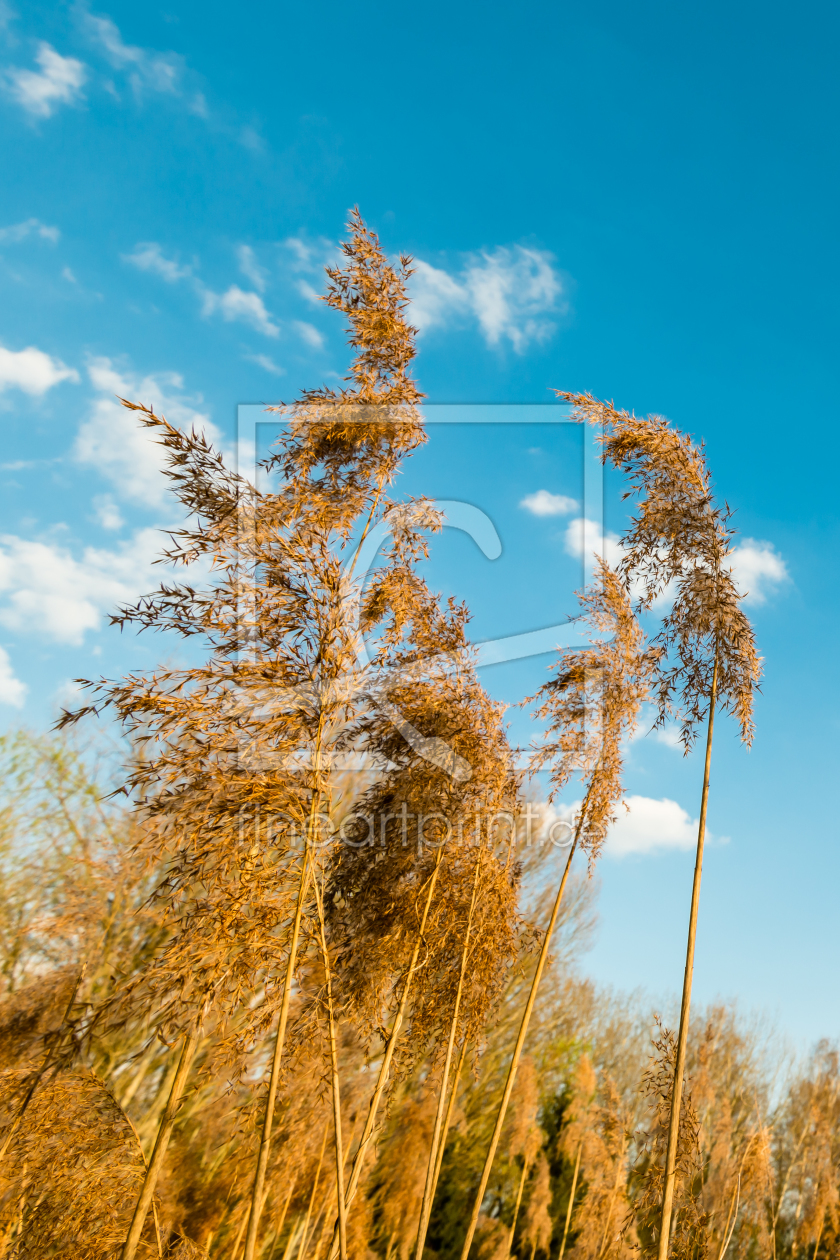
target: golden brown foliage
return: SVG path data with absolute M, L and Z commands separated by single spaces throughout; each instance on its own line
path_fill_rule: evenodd
M 554 675 L 532 699 L 541 701 L 534 714 L 547 721 L 547 737 L 533 756 L 534 771 L 550 764 L 551 798 L 563 789 L 576 771 L 587 784 L 586 798 L 577 822 L 578 843 L 588 853 L 591 867 L 600 852 L 622 795 L 622 742 L 634 728 L 640 706 L 647 698 L 658 653 L 645 649 L 645 637 L 635 617 L 624 581 L 602 560 L 598 561 L 596 583 L 578 596 L 582 608 L 581 619 L 593 632 L 593 647 L 564 653 L 554 668 Z
M 140 1145 L 128 1119 L 106 1086 L 90 1072 L 71 1072 L 48 1077 L 39 1085 L 8 1149 L 2 1181 L 2 1220 L 7 1238 L 14 1238 L 12 1255 L 40 1260 L 47 1255 L 77 1260 L 103 1260 L 117 1255 L 124 1239 L 131 1210 L 145 1167 Z M 27 1073 L 15 1072 L 2 1076 L 4 1111 L 1 1130 L 4 1135 L 16 1111 L 17 1094 L 27 1085 Z M 149 1247 L 144 1254 L 150 1256 L 157 1252 Z
M 684 745 L 688 747 L 706 713 L 716 661 L 718 703 L 733 714 L 747 743 L 751 742 L 753 693 L 761 675 L 761 660 L 732 575 L 730 512 L 716 505 L 704 453 L 660 415 L 641 418 L 595 399 L 591 394 L 557 393 L 573 405 L 579 418 L 598 427 L 605 458 L 628 477 L 629 493 L 639 496 L 638 509 L 622 539 L 621 573 L 637 585 L 640 608 L 649 608 L 660 596 L 674 597 L 656 641 L 663 651 L 656 681 L 661 721 L 671 712 L 679 719 Z
M 641 1190 L 632 1204 L 643 1252 L 654 1250 L 659 1229 L 666 1149 L 673 1091 L 676 1044 L 674 1035 L 660 1024 L 653 1042 L 656 1053 L 643 1077 L 642 1090 L 654 1112 L 653 1126 L 644 1137 L 641 1149 Z M 700 1148 L 700 1128 L 690 1091 L 686 1086 L 682 1092 L 677 1143 L 676 1176 L 670 1248 L 675 1260 L 704 1260 L 708 1245 L 707 1228 L 710 1218 L 702 1210 L 700 1196 L 703 1172 L 703 1163 Z

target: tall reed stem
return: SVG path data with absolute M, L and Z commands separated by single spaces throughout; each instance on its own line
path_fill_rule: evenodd
M 129 1230 L 121 1255 L 121 1260 L 135 1260 L 149 1208 L 152 1204 L 154 1193 L 179 1108 L 200 1033 L 200 1018 L 198 1018 L 184 1038 L 179 1062 L 159 1128 L 153 1152 L 145 1173 L 143 1185 L 135 1207 Z
M 436 1185 L 435 1171 L 447 1093 L 447 1087 L 457 1029 L 460 1008 L 467 963 L 474 911 L 477 897 L 483 847 L 477 857 L 471 900 L 460 963 L 460 970 L 441 1083 L 430 1150 L 416 1246 L 415 1260 L 422 1259 Z
M 325 1127 L 323 1139 L 310 1197 L 304 1221 L 298 1253 L 299 1257 L 304 1258 L 308 1231 L 318 1187 L 328 1132 L 328 1123 Z
M 340 1086 L 331 975 L 325 928 L 322 896 L 316 875 L 313 881 L 319 921 L 321 945 L 325 974 L 331 1067 L 333 1109 L 334 1117 L 334 1138 L 340 1250 L 341 1260 L 347 1260 L 346 1209 L 344 1190 L 344 1161 L 340 1096 Z
M 573 843 L 570 850 L 547 927 L 522 1018 L 503 1094 L 473 1207 L 460 1259 L 467 1260 L 473 1239 L 506 1114 L 540 982 L 547 959 L 551 939 L 565 891 L 571 866 L 586 815 L 594 781 L 594 774 L 582 806 Z
M 320 807 L 322 791 L 321 775 L 324 725 L 324 713 L 320 710 L 314 744 L 314 778 L 307 832 L 304 838 L 304 852 L 295 913 L 284 982 L 283 996 L 275 1041 L 266 1107 L 257 1164 L 252 1191 L 250 1212 L 243 1260 L 255 1260 L 260 1217 L 264 1198 L 263 1191 L 269 1158 L 277 1091 L 299 942 L 301 924 L 310 868 L 310 845 L 314 823 Z
M 355 1156 L 352 1170 L 346 1192 L 346 1204 L 349 1209 L 356 1191 L 361 1174 L 367 1147 L 371 1139 L 379 1106 L 387 1083 L 390 1068 L 408 1001 L 413 977 L 423 942 L 426 924 L 434 893 L 443 853 L 442 845 L 438 850 L 433 870 L 429 879 L 425 903 L 416 941 L 405 977 L 405 981 L 401 998 L 378 1074 L 377 1081 L 370 1103 L 360 1143 Z M 339 1238 L 337 1221 L 328 1260 L 334 1260 L 338 1254 Z
M 521 1175 L 509 1234 L 508 1249 L 508 1256 L 512 1258 L 513 1245 L 515 1230 L 524 1190 L 525 1183 L 529 1169 L 527 1161 L 523 1159 L 523 1166 Z
M 660 1234 L 658 1244 L 658 1260 L 667 1260 L 668 1255 L 675 1183 L 677 1151 L 692 985 L 696 934 L 705 833 L 718 672 L 718 656 L 716 648 L 709 704 L 709 714 L 697 846 L 693 882 L 676 1059 L 672 1095 L 664 1183 Z
M 573 1211 L 576 1189 L 580 1166 L 582 1151 L 582 1140 L 578 1146 L 568 1206 L 565 1221 L 562 1242 L 558 1260 L 563 1260 L 567 1242 Z
M 253 1185 L 247 1235 L 243 1260 L 255 1260 L 261 1206 L 269 1156 L 278 1083 L 285 1039 L 293 980 L 298 948 L 302 916 L 309 874 L 309 846 L 307 841 L 301 869 L 295 913 L 284 982 L 283 995 L 274 1046 L 270 1078 L 256 1171 Z
M 467 1049 L 467 1041 L 466 1036 L 463 1041 L 451 1088 L 436 1158 L 432 1191 L 432 1199 L 433 1199 L 439 1179 L 455 1102 Z

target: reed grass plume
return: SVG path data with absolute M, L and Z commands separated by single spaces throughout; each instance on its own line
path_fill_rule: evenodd
M 567 1162 L 578 1167 L 581 1192 L 571 1205 L 570 1222 L 574 1243 L 565 1253 L 573 1260 L 630 1260 L 636 1239 L 626 1225 L 629 1210 L 628 1183 L 628 1155 L 632 1139 L 631 1118 L 615 1084 L 606 1072 L 596 1073 L 589 1056 L 584 1054 L 578 1062 L 570 1086 L 570 1099 L 561 1136 L 560 1148 Z
M 684 745 L 688 748 L 708 710 L 713 672 L 717 661 L 717 705 L 733 714 L 745 742 L 750 743 L 753 735 L 753 695 L 761 675 L 761 661 L 732 571 L 733 536 L 730 508 L 716 504 L 704 451 L 661 416 L 638 417 L 586 394 L 557 393 L 572 405 L 577 418 L 596 427 L 604 458 L 625 475 L 628 485 L 625 497 L 636 496 L 635 510 L 620 540 L 623 554 L 618 571 L 634 583 L 640 609 L 649 609 L 659 600 L 671 601 L 655 643 L 663 650 L 656 682 L 660 722 L 672 713 L 679 722 Z
M 586 783 L 584 798 L 576 812 L 573 836 L 521 1017 L 520 1026 L 462 1246 L 460 1260 L 468 1260 L 547 957 L 550 943 L 568 882 L 573 858 L 579 844 L 588 852 L 590 872 L 604 842 L 622 792 L 622 738 L 634 727 L 640 706 L 647 697 L 657 654 L 645 648 L 645 638 L 636 620 L 623 581 L 600 559 L 594 585 L 579 595 L 583 619 L 592 634 L 592 648 L 562 653 L 551 678 L 531 701 L 538 701 L 536 715 L 547 722 L 546 737 L 531 757 L 532 773 L 550 764 L 551 800 L 576 771 Z M 540 1238 L 542 1226 L 532 1226 Z
M 0 1229 L 16 1257 L 38 1260 L 51 1256 L 77 1260 L 100 1260 L 116 1257 L 124 1239 L 134 1199 L 143 1180 L 145 1166 L 142 1151 L 131 1124 L 106 1086 L 90 1071 L 78 1071 L 50 1076 L 39 1084 L 24 1119 L 15 1132 L 0 1173 Z M 3 1132 L 13 1121 L 19 1091 L 29 1079 L 25 1070 L 7 1072 L 2 1076 Z M 158 1254 L 152 1227 L 146 1231 L 144 1256 Z
M 668 1139 L 674 1084 L 674 1068 L 677 1051 L 676 1038 L 670 1030 L 658 1025 L 653 1041 L 654 1054 L 642 1080 L 641 1088 L 653 1111 L 653 1124 L 642 1140 L 640 1154 L 640 1190 L 633 1203 L 632 1211 L 643 1254 L 652 1255 L 657 1251 Z M 700 1195 L 704 1171 L 700 1143 L 700 1126 L 689 1088 L 684 1088 L 681 1095 L 677 1146 L 674 1209 L 671 1228 L 670 1253 L 677 1260 L 703 1260 L 708 1252 L 709 1215 L 703 1211 Z
M 550 799 L 554 799 L 576 773 L 587 785 L 584 802 L 575 821 L 575 842 L 587 853 L 591 868 L 600 853 L 622 796 L 623 742 L 634 730 L 642 704 L 647 700 L 660 655 L 658 648 L 649 648 L 633 610 L 623 577 L 599 558 L 593 587 L 579 594 L 580 618 L 595 640 L 592 647 L 563 653 L 548 680 L 532 700 L 538 702 L 533 714 L 546 722 L 546 736 L 533 753 L 532 772 L 549 767 Z

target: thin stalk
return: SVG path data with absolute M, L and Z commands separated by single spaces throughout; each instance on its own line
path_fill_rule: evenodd
M 819 1230 L 817 1236 L 813 1256 L 813 1260 L 816 1260 L 817 1257 L 822 1234 L 825 1222 L 825 1210 L 822 1216 Z
M 740 1197 L 740 1188 L 741 1174 L 739 1170 L 738 1180 L 736 1187 L 736 1192 L 730 1210 L 730 1215 L 727 1219 L 726 1228 L 724 1232 L 724 1241 L 722 1245 L 718 1260 L 724 1260 L 725 1255 L 732 1237 L 737 1221 L 737 1216 Z M 731 1219 L 731 1230 L 730 1227 L 730 1217 Z M 734 1218 L 732 1215 L 734 1209 Z
M 302 862 L 294 920 L 285 976 L 283 995 L 274 1046 L 267 1098 L 256 1171 L 252 1192 L 245 1249 L 244 1260 L 254 1260 L 259 1222 L 259 1206 L 265 1181 L 270 1150 L 275 1105 L 287 1025 L 294 971 L 297 955 L 303 910 L 309 875 L 309 848 L 307 843 Z
M 473 1207 L 460 1259 L 467 1260 L 501 1133 L 538 990 L 539 985 L 547 959 L 551 939 L 565 891 L 572 862 L 586 816 L 595 776 L 594 774 L 582 806 L 574 838 L 564 870 L 544 937 L 526 1005 L 523 1014 L 503 1094 Z
M 597 1260 L 603 1260 L 609 1248 L 608 1235 L 618 1193 L 624 1163 L 625 1151 L 625 1144 L 623 1140 L 620 1155 L 616 1161 L 616 1174 L 612 1193 L 610 1199 L 609 1208 L 601 1239 Z
M 709 786 L 718 672 L 718 654 L 716 648 L 709 704 L 709 712 L 701 804 L 691 902 L 677 1049 L 671 1105 L 660 1233 L 658 1245 L 658 1260 L 667 1260 L 669 1246 L 675 1184 L 677 1148 L 684 1076 L 699 902 Z
M 145 1078 L 152 1063 L 159 1049 L 159 1045 L 152 1041 L 148 1049 L 141 1059 L 140 1065 L 122 1097 L 118 1099 L 123 1110 L 126 1110 L 131 1101 Z
M 238 1253 L 240 1243 L 248 1221 L 248 1215 L 244 1214 L 236 1233 L 231 1254 L 231 1260 L 236 1260 Z
M 416 969 L 424 937 L 425 928 L 433 897 L 443 853 L 442 846 L 438 850 L 432 874 L 429 879 L 426 899 L 416 941 L 405 977 L 403 992 L 380 1067 L 375 1088 L 370 1103 L 360 1143 L 355 1156 L 352 1171 L 346 1191 L 346 1204 L 349 1209 L 355 1194 L 361 1174 L 365 1155 L 372 1136 L 378 1110 L 387 1082 L 390 1068 L 408 1001 L 413 975 Z M 339 1247 L 338 1224 L 337 1222 L 329 1254 L 329 1260 L 335 1260 Z
M 321 792 L 321 765 L 323 726 L 323 714 L 321 712 L 315 742 L 315 787 L 313 791 L 296 907 L 284 981 L 283 996 L 274 1047 L 266 1108 L 251 1199 L 251 1205 L 243 1260 L 255 1260 L 263 1189 L 265 1182 L 270 1151 L 275 1105 L 286 1032 L 300 933 L 301 923 L 310 868 L 310 841 L 313 824 L 320 804 Z
M 281 1260 L 289 1260 L 300 1237 L 300 1229 L 302 1225 L 302 1218 L 298 1217 L 295 1221 L 286 1244 Z
M 372 502 L 369 514 L 360 536 L 358 543 L 347 572 L 346 579 L 349 582 L 352 576 L 360 552 L 365 539 L 373 522 L 374 517 L 383 489 L 383 479 L 381 477 L 378 481 L 375 495 Z
M 162 1260 L 163 1252 L 161 1239 L 160 1224 L 157 1205 L 153 1197 L 152 1206 L 155 1229 L 157 1248 L 159 1260 Z M 125 1118 L 131 1128 L 134 1135 L 144 1168 L 144 1171 L 147 1167 L 147 1163 L 138 1132 L 130 1117 L 126 1113 Z
M 464 1061 L 466 1057 L 467 1042 L 465 1036 L 461 1049 L 452 1085 L 437 1154 L 432 1192 L 433 1198 L 439 1179 L 447 1140 Z
M 277 1244 L 279 1240 L 297 1180 L 297 1171 L 293 1178 L 281 1212 L 280 1218 L 274 1232 L 271 1251 L 269 1256 L 269 1260 L 273 1260 Z
M 201 1022 L 199 1017 L 184 1038 L 179 1062 L 159 1128 L 153 1152 L 146 1171 L 140 1195 L 135 1206 L 133 1216 L 121 1255 L 121 1260 L 135 1260 L 149 1208 L 152 1204 L 155 1189 L 178 1112 L 199 1036 Z
M 341 1260 L 347 1260 L 346 1209 L 344 1190 L 344 1161 L 340 1096 L 340 1086 L 330 963 L 326 939 L 322 894 L 316 875 L 313 881 L 319 922 L 321 949 L 324 963 L 327 1004 L 334 1125 L 334 1138 L 340 1250 Z
M 565 1221 L 562 1242 L 558 1260 L 562 1260 L 565 1250 L 567 1242 L 573 1210 L 577 1183 L 580 1166 L 582 1151 L 582 1140 L 578 1146 L 569 1201 Z
M 302 1258 L 305 1254 L 305 1249 L 306 1237 L 318 1186 L 326 1143 L 328 1130 L 328 1125 L 325 1125 L 324 1134 L 318 1163 L 312 1189 L 302 1230 L 298 1256 Z
M 442 1126 L 449 1075 L 456 1036 L 467 963 L 474 911 L 476 903 L 483 852 L 483 847 L 477 857 L 471 900 L 461 956 L 459 976 L 450 1028 L 430 1150 L 416 1245 L 415 1260 L 422 1260 L 436 1185 L 435 1171 Z
M 527 1161 L 523 1160 L 523 1166 L 519 1184 L 509 1236 L 508 1251 L 508 1257 L 512 1256 L 513 1243 L 516 1225 L 521 1204 L 525 1183 L 529 1169 Z

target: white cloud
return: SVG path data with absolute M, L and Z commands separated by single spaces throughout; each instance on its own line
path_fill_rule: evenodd
M 577 517 L 568 523 L 565 531 L 564 546 L 567 554 L 575 558 L 589 557 L 594 553 L 600 554 L 603 546 L 604 558 L 608 564 L 615 568 L 620 561 L 623 553 L 619 537 L 613 533 L 605 532 L 598 523 L 584 517 Z
M 299 236 L 287 238 L 282 243 L 291 256 L 291 266 L 293 270 L 319 274 L 328 266 L 334 266 L 339 257 L 339 247 L 335 242 L 323 237 L 319 237 L 312 241 L 306 240 Z
M 642 796 L 633 795 L 626 798 L 627 810 L 620 806 L 617 820 L 610 829 L 607 840 L 607 850 L 612 856 L 621 857 L 633 853 L 645 854 L 669 849 L 690 850 L 696 845 L 698 823 L 676 802 L 667 798 L 659 800 Z
M 323 300 L 322 296 L 314 287 L 304 280 L 300 280 L 296 282 L 296 287 L 298 291 L 305 300 L 314 305 L 320 305 Z
M 789 580 L 786 564 L 770 542 L 745 538 L 731 553 L 731 566 L 736 586 L 745 596 L 746 603 L 761 604 L 776 591 L 779 585 Z M 565 551 L 577 559 L 600 549 L 600 528 L 596 522 L 582 518 L 576 518 L 568 524 L 565 534 Z M 605 539 L 605 558 L 611 566 L 616 567 L 623 555 L 619 536 L 607 532 Z M 669 605 L 674 597 L 674 583 L 669 583 L 654 602 L 653 607 L 660 610 Z
M 84 14 L 84 23 L 90 36 L 102 47 L 110 63 L 117 69 L 129 70 L 129 81 L 137 96 L 144 90 L 173 95 L 180 95 L 180 83 L 184 68 L 183 58 L 172 52 L 163 53 L 126 44 L 122 39 L 119 29 L 110 18 Z
M 562 312 L 563 285 L 549 252 L 518 246 L 501 247 L 468 257 L 465 267 L 457 277 L 422 260 L 415 260 L 415 273 L 410 284 L 411 305 L 408 318 L 423 332 L 436 326 L 442 327 L 465 316 L 476 319 L 487 344 L 494 347 L 507 340 L 517 353 L 524 353 L 530 344 L 543 342 L 553 333 L 555 325 L 545 317 L 548 312 Z
M 457 281 L 446 271 L 435 267 L 417 258 L 414 262 L 415 273 L 410 282 L 411 304 L 408 313 L 409 321 L 422 332 L 434 327 L 447 324 L 453 315 L 459 315 L 470 311 L 470 298 L 465 286 Z
M 684 752 L 684 746 L 681 740 L 678 726 L 672 723 L 661 726 L 654 725 L 658 713 L 650 706 L 643 706 L 630 738 L 631 742 L 647 738 L 671 748 Z
M 577 501 L 565 495 L 555 494 L 542 489 L 522 499 L 519 506 L 539 517 L 566 515 L 578 509 Z
M 733 576 L 737 587 L 745 596 L 746 603 L 763 604 L 769 595 L 773 594 L 779 585 L 789 580 L 786 564 L 770 542 L 745 538 L 733 550 L 731 557 Z
M 269 356 L 262 354 L 249 354 L 244 356 L 247 360 L 256 364 L 261 367 L 266 371 L 276 376 L 285 375 L 285 370 L 274 362 Z
M 272 321 L 260 296 L 256 293 L 243 291 L 237 285 L 233 285 L 223 294 L 217 294 L 207 289 L 202 289 L 203 307 L 203 315 L 209 315 L 219 311 L 226 322 L 242 322 L 249 325 L 266 336 L 275 337 L 279 336 L 279 328 Z
M 79 96 L 86 77 L 86 66 L 75 58 L 61 56 L 48 43 L 40 41 L 35 59 L 40 68 L 38 72 L 21 68 L 13 68 L 7 71 L 10 92 L 18 104 L 36 117 L 50 117 L 58 105 L 70 103 Z
M 109 496 L 97 496 L 93 501 L 94 512 L 99 523 L 105 530 L 118 530 L 123 527 L 124 521 L 117 506 Z
M 638 795 L 629 795 L 618 805 L 616 822 L 610 827 L 606 841 L 606 850 L 612 857 L 622 857 L 632 854 L 649 854 L 669 850 L 692 850 L 696 845 L 698 822 L 676 802 L 668 798 L 656 799 Z M 541 806 L 541 822 L 547 836 L 551 839 L 551 824 L 555 819 L 573 823 L 581 806 L 580 800 L 570 803 L 550 804 Z M 566 838 L 561 829 L 557 834 L 559 841 Z M 710 842 L 715 838 L 707 831 L 707 838 Z
M 80 426 L 73 451 L 74 459 L 81 464 L 95 468 L 114 485 L 121 498 L 156 508 L 172 501 L 167 492 L 167 479 L 161 474 L 164 463 L 162 448 L 138 422 L 135 416 L 116 400 L 115 395 L 148 404 L 174 424 L 184 429 L 195 427 L 216 444 L 221 437 L 206 413 L 196 410 L 194 403 L 201 401 L 183 395 L 183 379 L 175 373 L 137 378 L 120 373 L 106 357 L 92 360 L 88 368 L 90 380 L 99 397 L 94 399 L 89 415 Z
M 0 243 L 18 243 L 33 235 L 48 240 L 54 244 L 60 239 L 60 232 L 57 227 L 44 224 L 37 218 L 32 217 L 24 221 L 0 229 Z
M 14 673 L 8 653 L 0 646 L 0 703 L 18 708 L 23 706 L 28 689 L 23 682 L 18 679 Z
M 267 276 L 267 272 L 258 262 L 253 249 L 245 243 L 237 248 L 237 254 L 241 273 L 249 279 L 257 290 L 261 293 L 265 291 Z
M 122 255 L 123 261 L 127 262 L 141 270 L 153 273 L 161 277 L 168 283 L 174 283 L 191 276 L 191 267 L 181 265 L 165 256 L 159 244 L 155 242 L 140 242 L 132 254 Z
M 258 293 L 245 291 L 236 285 L 231 285 L 225 293 L 219 294 L 207 288 L 194 274 L 192 268 L 167 257 L 157 242 L 140 242 L 132 253 L 122 256 L 123 260 L 140 269 L 158 275 L 168 283 L 175 283 L 185 280 L 189 280 L 202 303 L 202 314 L 206 317 L 219 312 L 226 322 L 243 322 L 266 336 L 274 338 L 279 335 L 279 328 L 273 321 Z M 258 265 L 251 259 L 254 268 Z M 244 255 L 240 254 L 240 264 Z
M 0 392 L 12 387 L 17 388 L 31 395 L 41 395 L 62 381 L 69 380 L 78 382 L 79 376 L 75 369 L 69 368 L 61 361 L 32 346 L 16 352 L 0 346 Z
M 67 549 L 48 542 L 27 540 L 14 536 L 0 536 L 0 622 L 11 630 L 40 636 L 62 643 L 77 646 L 82 643 L 86 632 L 99 628 L 103 614 L 155 587 L 160 579 L 160 572 L 152 563 L 161 550 L 163 540 L 158 530 L 147 528 L 113 551 L 87 547 L 79 560 Z
M 522 353 L 530 341 L 543 342 L 553 333 L 555 324 L 542 318 L 543 312 L 555 310 L 563 289 L 560 280 L 552 265 L 553 256 L 543 251 L 516 246 L 511 249 L 500 247 L 491 254 L 483 253 L 480 260 L 470 265 L 465 274 L 466 286 L 471 296 L 473 308 L 489 345 L 495 346 L 504 338 L 509 339 L 517 353 Z
M 315 349 L 322 349 L 324 345 L 324 339 L 322 335 L 315 327 L 308 323 L 303 321 L 294 321 L 293 325 L 298 334 L 307 345 Z

